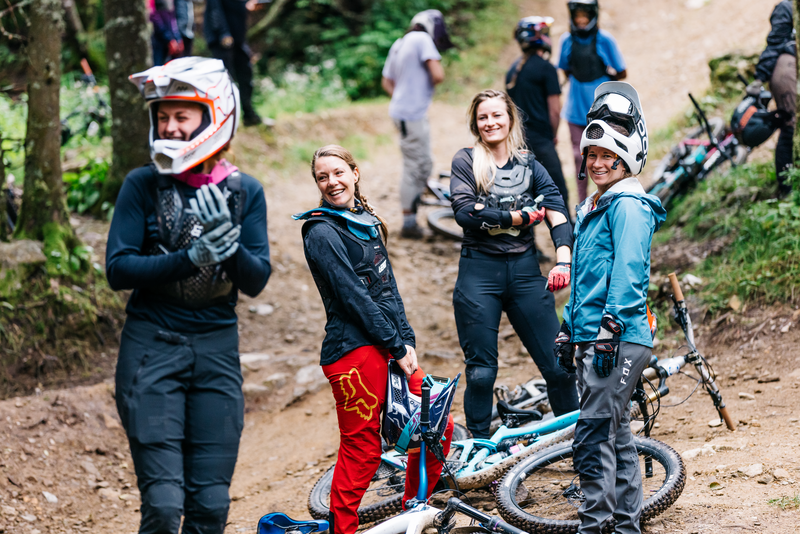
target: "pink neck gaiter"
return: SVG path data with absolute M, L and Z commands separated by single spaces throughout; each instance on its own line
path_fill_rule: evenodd
M 210 174 L 194 173 L 187 171 L 173 176 L 179 180 L 194 188 L 199 188 L 203 185 L 218 184 L 239 168 L 231 164 L 225 159 L 221 159 L 214 167 Z

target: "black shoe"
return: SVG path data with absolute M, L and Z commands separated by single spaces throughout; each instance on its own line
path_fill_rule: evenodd
M 421 239 L 424 237 L 424 233 L 422 229 L 418 224 L 413 226 L 404 226 L 401 230 L 400 235 L 402 238 L 413 239 Z
M 242 121 L 243 125 L 247 127 L 260 125 L 264 123 L 262 119 L 257 113 L 253 112 L 248 114 L 245 114 Z

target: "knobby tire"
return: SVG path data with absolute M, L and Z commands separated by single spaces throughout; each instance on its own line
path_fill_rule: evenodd
M 530 533 L 569 534 L 577 532 L 580 524 L 577 513 L 580 501 L 578 476 L 572 465 L 572 443 L 567 443 L 550 448 L 514 466 L 494 490 L 500 514 L 506 521 Z M 686 476 L 685 467 L 678 453 L 666 444 L 650 438 L 635 438 L 641 466 L 644 471 L 643 459 L 647 456 L 653 457 L 653 475 L 646 478 L 643 470 L 642 482 L 645 498 L 643 505 L 642 522 L 662 513 L 677 500 L 684 488 Z M 609 525 L 608 532 L 613 532 L 613 525 Z
M 440 208 L 429 212 L 427 216 L 427 221 L 429 226 L 433 232 L 444 237 L 460 241 L 463 237 L 463 230 L 456 224 L 454 213 L 451 208 Z
M 402 498 L 405 487 L 405 471 L 393 467 L 383 461 L 372 480 L 357 512 L 360 524 L 373 523 L 402 511 Z M 320 478 L 312 489 L 309 495 L 308 508 L 311 515 L 314 519 L 328 519 L 331 487 L 335 463 Z M 458 441 L 471 438 L 471 433 L 463 426 L 455 423 L 452 441 Z

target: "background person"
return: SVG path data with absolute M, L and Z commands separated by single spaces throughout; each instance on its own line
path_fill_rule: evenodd
M 173 59 L 181 56 L 184 52 L 184 44 L 177 24 L 174 0 L 150 0 L 150 20 L 153 25 L 153 32 L 151 38 L 151 43 L 153 51 L 153 66 L 160 66 Z
M 564 321 L 556 341 L 555 353 L 560 365 L 568 372 L 577 371 L 581 413 L 575 429 L 573 461 L 585 499 L 578 511 L 581 524 L 578 533 L 599 534 L 612 519 L 616 521 L 614 532 L 622 534 L 639 533 L 643 499 L 639 459 L 630 428 L 629 402 L 639 377 L 648 364 L 651 354 L 653 333 L 648 320 L 646 305 L 650 267 L 650 249 L 653 234 L 665 220 L 666 213 L 657 197 L 646 193 L 635 176 L 643 170 L 647 154 L 646 127 L 637 92 L 628 83 L 608 82 L 600 86 L 588 117 L 590 122 L 582 137 L 581 148 L 585 156 L 585 170 L 598 189 L 578 207 L 572 267 L 571 294 L 563 314 Z
M 586 126 L 586 115 L 592 105 L 595 90 L 601 83 L 611 80 L 622 80 L 627 76 L 625 63 L 614 37 L 598 27 L 599 8 L 597 0 L 570 0 L 568 4 L 570 19 L 570 32 L 563 34 L 560 41 L 560 55 L 558 67 L 564 71 L 570 81 L 570 86 L 564 109 L 562 114 L 569 126 L 575 164 L 579 202 L 583 202 L 587 196 L 588 183 L 578 177 L 583 158 L 580 149 L 581 136 Z
M 381 453 L 380 416 L 387 390 L 388 360 L 393 358 L 407 375 L 411 392 L 420 395 L 424 373 L 418 368 L 414 333 L 408 322 L 385 245 L 389 234 L 384 221 L 378 217 L 359 188 L 360 172 L 352 154 L 341 146 L 329 145 L 316 150 L 311 162 L 312 173 L 322 197 L 319 207 L 294 217 L 307 220 L 302 229 L 305 256 L 326 310 L 326 335 L 321 348 L 321 366 L 332 387 L 340 430 L 340 446 L 332 481 L 330 499 L 330 533 L 335 534 L 354 534 L 358 527 L 358 506 L 380 464 Z M 409 454 L 404 500 L 415 497 L 418 485 L 419 451 Z M 427 462 L 429 496 L 441 474 L 442 466 L 431 453 Z M 454 423 L 450 416 L 445 433 L 444 454 L 448 453 Z
M 567 206 L 569 201 L 568 193 L 556 147 L 561 108 L 560 97 L 561 91 L 556 68 L 548 60 L 551 49 L 551 42 L 549 31 L 554 19 L 550 17 L 531 16 L 522 19 L 518 22 L 515 32 L 515 38 L 519 43 L 523 53 L 522 57 L 516 60 L 506 75 L 506 88 L 509 95 L 522 113 L 526 145 L 545 169 L 554 182 Z
M 769 82 L 769 87 L 778 108 L 791 118 L 782 124 L 775 152 L 775 163 L 779 194 L 782 198 L 791 192 L 791 184 L 784 175 L 786 168 L 792 164 L 793 137 L 796 121 L 797 74 L 796 43 L 794 34 L 792 1 L 782 0 L 774 9 L 770 18 L 771 29 L 767 37 L 767 46 L 760 56 L 756 69 L 756 80 L 748 86 L 748 94 L 758 95 L 764 83 Z
M 578 409 L 574 375 L 570 376 L 558 367 L 551 354 L 551 343 L 559 327 L 552 292 L 569 285 L 572 232 L 562 197 L 542 166 L 525 151 L 520 120 L 516 107 L 506 93 L 487 89 L 474 97 L 468 112 L 470 129 L 475 138 L 474 148 L 460 149 L 453 158 L 450 184 L 456 221 L 464 228 L 461 257 L 453 295 L 454 310 L 460 345 L 465 355 L 467 384 L 463 401 L 467 425 L 475 438 L 488 438 L 493 404 L 493 389 L 498 367 L 498 330 L 502 312 L 506 312 L 515 331 L 538 367 L 547 384 L 548 395 L 554 414 L 559 415 Z M 550 226 L 558 263 L 546 280 L 541 274 L 533 241 L 533 224 L 543 220 Z M 535 212 L 531 206 L 539 194 L 545 197 L 541 209 Z
M 253 107 L 252 103 L 253 85 L 253 71 L 251 63 L 252 52 L 246 42 L 247 18 L 248 12 L 255 9 L 255 2 L 251 0 L 207 0 L 204 16 L 204 34 L 209 48 L 214 57 L 223 61 L 226 68 L 231 74 L 238 85 L 241 96 L 241 103 L 243 114 L 242 122 L 246 126 L 252 126 L 262 124 L 262 120 Z
M 435 86 L 444 80 L 444 71 L 441 65 L 441 53 L 452 47 L 441 12 L 437 10 L 426 10 L 415 15 L 406 34 L 392 45 L 382 71 L 382 86 L 391 98 L 389 113 L 400 135 L 400 146 L 403 158 L 403 171 L 400 189 L 400 196 L 403 215 L 402 238 L 420 238 L 424 235 L 416 220 L 419 197 L 425 189 L 433 166 L 427 111 L 432 99 Z
M 253 298 L 265 287 L 270 274 L 265 198 L 261 184 L 222 158 L 237 128 L 239 110 L 238 93 L 221 61 L 190 56 L 131 76 L 147 101 L 151 117 L 150 146 L 154 164 L 131 171 L 125 179 L 116 204 L 107 243 L 107 278 L 113 290 L 132 289 L 122 334 L 116 372 L 116 402 L 129 442 L 142 501 L 140 533 L 178 533 L 184 515 L 182 531 L 187 534 L 222 534 L 226 523 L 230 501 L 228 491 L 237 458 L 244 408 L 235 306 L 239 289 Z M 204 139 L 193 147 L 195 138 Z

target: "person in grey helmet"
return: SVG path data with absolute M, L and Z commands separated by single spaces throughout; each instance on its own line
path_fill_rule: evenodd
M 650 250 L 653 233 L 662 225 L 667 215 L 658 198 L 646 193 L 635 176 L 643 170 L 647 155 L 647 130 L 638 95 L 631 85 L 623 82 L 607 82 L 599 85 L 587 119 L 589 123 L 582 136 L 580 146 L 583 156 L 581 175 L 587 174 L 597 187 L 596 191 L 577 207 L 570 297 L 563 313 L 563 323 L 556 339 L 555 355 L 559 365 L 567 372 L 577 372 L 581 414 L 576 425 L 573 446 L 573 462 L 585 500 L 578 510 L 581 534 L 599 534 L 613 523 L 617 534 L 639 534 L 643 497 L 639 459 L 630 428 L 629 403 L 639 378 L 650 361 L 654 328 L 646 303 L 649 284 Z
M 391 97 L 389 113 L 400 135 L 400 148 L 404 159 L 400 192 L 403 221 L 400 236 L 407 238 L 420 238 L 424 235 L 415 218 L 420 196 L 424 190 L 433 166 L 427 110 L 431 102 L 435 86 L 444 80 L 444 71 L 441 64 L 441 53 L 452 47 L 441 12 L 437 10 L 427 10 L 414 15 L 407 33 L 392 45 L 382 71 L 382 87 Z
M 223 534 L 230 504 L 229 491 L 243 426 L 244 404 L 235 307 L 239 290 L 253 298 L 264 288 L 271 273 L 264 192 L 260 183 L 223 158 L 239 122 L 240 108 L 238 92 L 222 61 L 188 56 L 131 76 L 147 102 L 151 118 L 150 141 L 152 164 L 130 171 L 118 196 L 108 238 L 106 263 L 108 283 L 115 290 L 133 289 L 127 304 L 115 377 L 117 408 L 129 442 L 141 498 L 140 534 L 177 534 L 181 529 L 184 534 Z

